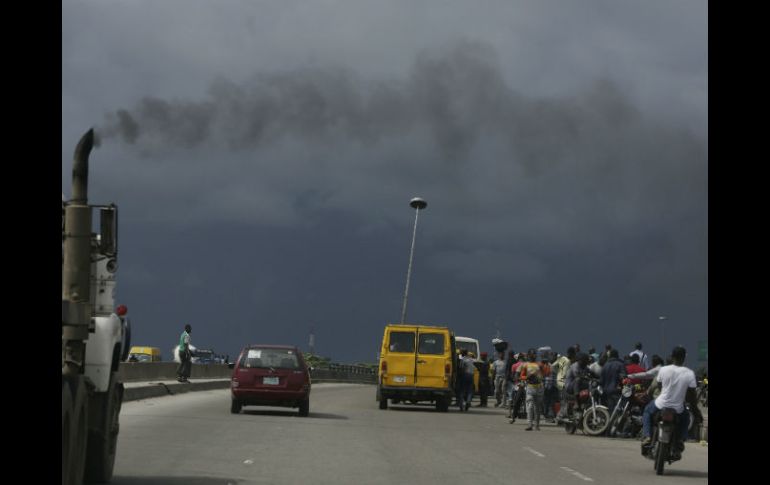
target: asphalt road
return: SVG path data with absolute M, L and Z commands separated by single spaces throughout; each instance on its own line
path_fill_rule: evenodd
M 439 413 L 427 405 L 391 405 L 388 410 L 378 410 L 374 385 L 313 384 L 309 417 L 299 418 L 295 409 L 248 407 L 239 415 L 230 414 L 229 390 L 211 390 L 123 403 L 114 484 L 168 485 L 287 484 L 453 484 L 520 483 L 529 485 L 546 484 L 700 484 L 708 482 L 708 447 L 689 442 L 682 460 L 666 467 L 665 476 L 655 476 L 653 462 L 640 456 L 639 441 L 570 435 L 555 425 L 541 424 L 541 431 L 525 431 L 526 422 L 508 423 L 501 408 L 473 408 L 466 414 L 451 408 L 449 413 Z

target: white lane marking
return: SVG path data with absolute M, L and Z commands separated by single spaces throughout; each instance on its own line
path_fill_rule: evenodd
M 243 462 L 243 463 L 249 465 L 250 465 L 254 463 L 253 460 L 249 459 L 248 459 Z
M 562 469 L 585 481 L 589 481 L 592 482 L 595 480 L 567 467 L 559 467 Z
M 526 450 L 544 459 L 545 455 L 529 447 L 522 447 Z

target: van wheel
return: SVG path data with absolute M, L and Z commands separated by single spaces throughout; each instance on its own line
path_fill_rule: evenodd
M 440 412 L 448 412 L 449 406 L 449 398 L 443 397 L 441 397 L 436 399 L 436 410 Z
M 242 404 L 240 400 L 235 398 L 232 398 L 231 405 L 231 413 L 234 414 L 239 414 L 242 408 Z
M 388 408 L 388 402 L 387 398 L 382 397 L 379 402 L 379 409 L 384 410 Z
M 302 417 L 307 417 L 309 414 L 309 398 L 300 402 L 298 415 Z

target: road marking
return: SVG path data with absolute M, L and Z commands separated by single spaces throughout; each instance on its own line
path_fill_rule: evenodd
M 522 447 L 526 450 L 544 459 L 545 455 L 529 447 Z
M 248 459 L 243 462 L 243 463 L 249 465 L 250 465 L 254 463 L 253 460 L 249 459 Z
M 559 467 L 562 469 L 585 481 L 589 481 L 592 482 L 595 480 L 567 467 Z

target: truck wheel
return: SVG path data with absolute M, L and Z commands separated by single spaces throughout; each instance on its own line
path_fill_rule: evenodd
M 67 467 L 66 472 L 62 477 L 65 484 L 82 484 L 85 465 L 88 425 L 88 391 L 83 375 L 63 378 L 63 387 L 69 388 L 71 399 L 71 413 L 68 420 L 69 424 L 69 430 L 68 443 L 69 451 L 66 466 L 63 462 L 63 468 Z M 63 405 L 67 397 L 63 388 Z M 65 413 L 63 408 L 63 419 Z
M 90 427 L 87 450 L 85 472 L 85 481 L 93 483 L 105 483 L 111 480 L 113 473 L 116 451 L 116 447 L 119 430 L 119 415 L 122 404 L 123 392 L 124 388 L 117 372 L 112 372 L 110 378 L 110 384 L 107 393 L 97 393 L 94 397 L 92 402 L 97 409 L 92 409 L 94 422 Z
M 309 398 L 306 398 L 306 399 L 300 402 L 299 409 L 299 416 L 303 417 L 307 417 L 309 414 Z
M 73 409 L 72 394 L 69 386 L 66 380 L 62 377 L 62 466 L 62 478 L 69 476 L 69 468 L 71 461 L 71 449 L 70 445 L 73 428 L 72 415 L 73 417 Z
M 242 408 L 242 404 L 240 400 L 234 397 L 233 396 L 231 403 L 231 413 L 234 414 L 238 414 L 240 413 Z

